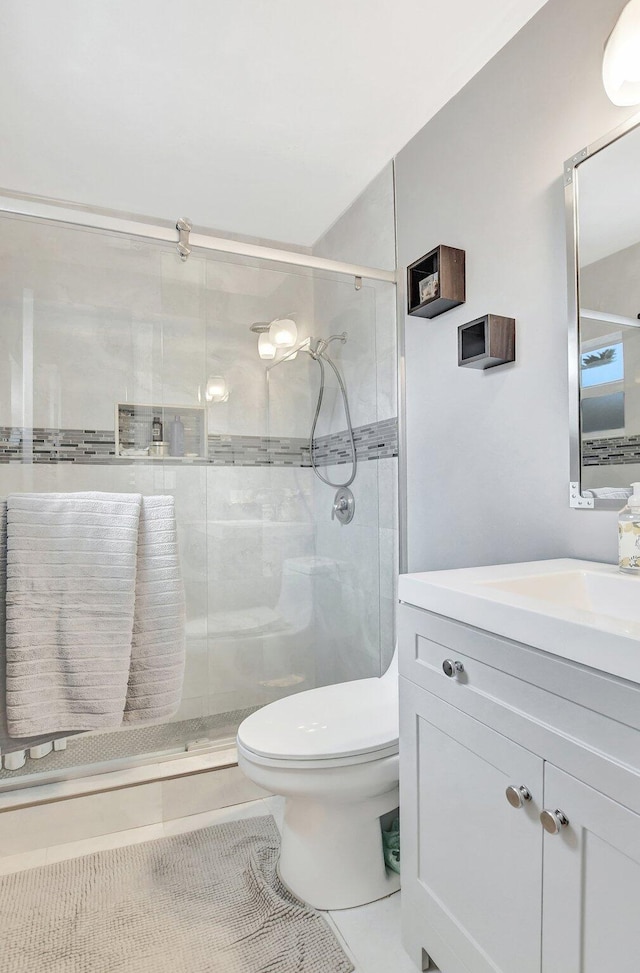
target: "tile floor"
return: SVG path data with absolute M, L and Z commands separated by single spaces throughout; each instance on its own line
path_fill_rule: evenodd
M 359 908 L 326 913 L 327 918 L 342 946 L 351 959 L 358 973 L 417 973 L 417 969 L 402 948 L 400 937 L 400 892 L 387 898 Z M 93 852 L 177 834 L 226 821 L 271 813 L 279 825 L 282 817 L 283 801 L 276 796 L 180 818 L 166 822 L 50 847 L 23 854 L 0 858 L 0 875 L 59 861 Z

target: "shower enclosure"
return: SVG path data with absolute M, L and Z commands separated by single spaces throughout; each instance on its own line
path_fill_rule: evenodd
M 102 491 L 174 495 L 187 603 L 187 663 L 181 707 L 170 723 L 69 736 L 66 750 L 28 761 L 18 770 L 0 769 L 0 790 L 109 770 L 116 765 L 171 759 L 189 748 L 228 747 L 243 716 L 280 696 L 332 682 L 380 674 L 393 654 L 394 578 L 397 571 L 396 483 L 395 288 L 388 273 L 361 279 L 337 270 L 285 262 L 194 247 L 187 260 L 180 259 L 175 243 L 144 239 L 136 234 L 69 225 L 59 221 L 0 213 L 0 305 L 3 311 L 0 362 L 0 493 Z M 307 354 L 261 360 L 251 323 L 284 317 L 295 320 L 299 343 L 346 332 L 346 342 L 334 342 L 329 351 L 347 390 L 358 457 L 354 521 L 343 527 L 331 516 L 335 490 L 313 474 L 308 443 L 321 380 L 317 363 Z M 328 368 L 314 440 L 314 462 L 326 478 L 344 483 L 351 472 L 351 446 L 338 377 Z M 5 730 L 3 692 L 0 698 L 0 754 L 16 749 Z M 185 444 L 167 455 L 178 422 Z

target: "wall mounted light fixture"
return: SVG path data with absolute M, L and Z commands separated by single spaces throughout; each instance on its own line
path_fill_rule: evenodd
M 284 349 L 293 347 L 296 343 L 297 339 L 297 327 L 294 321 L 289 318 L 281 318 L 272 321 L 269 328 L 269 336 L 273 344 L 279 349 Z
M 208 377 L 205 394 L 206 401 L 215 403 L 226 402 L 229 397 L 229 389 L 226 380 L 222 375 Z
M 278 351 L 284 351 L 295 346 L 297 339 L 297 326 L 291 318 L 277 318 L 270 322 L 256 322 L 250 326 L 250 330 L 258 335 L 258 352 L 261 359 L 273 359 Z
M 629 106 L 640 104 L 640 0 L 630 0 L 623 10 L 605 46 L 602 70 L 603 82 L 607 95 L 614 104 L 620 106 Z
M 268 332 L 259 335 L 258 340 L 258 350 L 260 358 L 265 359 L 274 359 L 276 352 L 276 346 L 274 345 Z

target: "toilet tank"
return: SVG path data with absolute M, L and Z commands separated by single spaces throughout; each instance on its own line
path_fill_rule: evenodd
M 295 631 L 301 631 L 310 627 L 314 621 L 317 606 L 330 611 L 337 606 L 341 597 L 341 572 L 339 563 L 329 558 L 312 555 L 287 559 L 283 563 L 280 593 L 276 607 L 278 613 Z

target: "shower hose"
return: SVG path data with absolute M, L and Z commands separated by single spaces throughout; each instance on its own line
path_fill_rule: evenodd
M 357 469 L 356 450 L 347 394 L 343 380 L 336 366 L 329 356 L 325 356 L 323 352 L 315 354 L 309 352 L 320 366 L 321 378 L 317 404 L 311 430 L 309 444 L 311 465 L 316 476 L 324 483 L 334 488 L 349 487 L 355 478 Z M 332 368 L 336 376 L 342 395 L 352 454 L 352 471 L 350 476 L 345 482 L 339 483 L 334 482 L 320 472 L 314 460 L 314 442 L 315 432 L 324 396 L 325 382 L 325 362 Z

